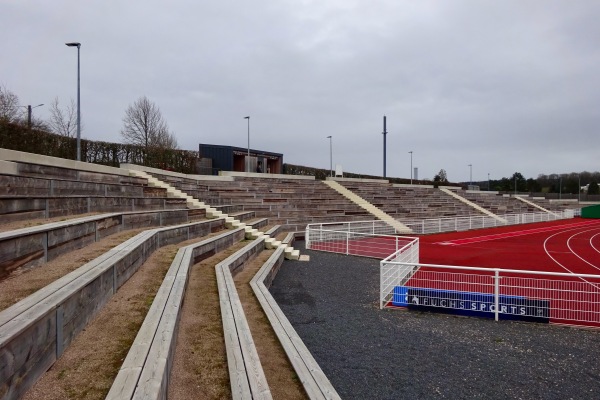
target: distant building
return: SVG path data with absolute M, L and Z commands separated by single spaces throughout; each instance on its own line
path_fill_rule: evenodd
M 250 157 L 248 158 L 248 149 L 230 146 L 203 144 L 199 144 L 200 163 L 199 168 L 199 173 L 209 175 L 218 175 L 219 171 L 253 172 L 257 172 L 279 174 L 283 174 L 283 154 L 269 152 L 260 150 L 250 149 Z

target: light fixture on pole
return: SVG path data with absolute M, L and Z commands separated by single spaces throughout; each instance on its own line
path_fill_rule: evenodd
M 413 182 L 413 166 L 412 168 L 413 162 L 413 151 L 409 151 L 408 153 L 410 153 L 410 183 L 412 186 Z
M 27 108 L 28 117 L 27 120 L 27 124 L 28 128 L 31 128 L 32 124 L 32 109 L 45 105 L 43 103 L 35 106 L 28 105 L 26 106 L 18 106 L 20 107 Z
M 469 186 L 472 186 L 472 164 L 467 165 L 469 166 L 470 170 L 470 181 Z
M 490 191 L 490 173 L 486 174 L 488 175 L 488 191 Z
M 327 136 L 327 137 L 330 141 L 330 176 L 333 177 L 332 159 L 332 136 Z
M 243 118 L 248 120 L 247 127 L 248 144 L 247 149 L 246 172 L 250 172 L 250 166 L 249 168 L 250 162 L 250 116 L 247 116 Z
M 581 201 L 581 177 L 579 173 L 578 175 L 578 203 L 582 202 Z
M 559 183 L 559 199 L 562 199 L 562 176 L 560 176 Z
M 81 134 L 80 125 L 80 69 L 80 51 L 81 43 L 77 42 L 64 43 L 70 47 L 77 47 L 77 161 L 81 161 L 81 151 L 80 138 Z
M 387 133 L 386 122 L 386 117 L 384 114 L 383 119 L 383 133 L 382 131 L 383 137 L 383 176 L 385 179 L 386 175 L 386 136 L 388 132 Z

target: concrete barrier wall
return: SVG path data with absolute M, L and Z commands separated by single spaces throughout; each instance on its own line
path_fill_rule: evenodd
M 154 250 L 168 242 L 181 241 L 192 238 L 191 234 L 205 234 L 225 225 L 223 218 L 208 221 L 193 223 L 184 226 L 154 229 L 143 232 L 125 242 L 0 313 L 0 399 L 19 399 L 56 360 L 77 335 L 98 312 L 123 283 L 141 266 Z
M 123 230 L 153 227 L 186 223 L 190 221 L 190 214 L 196 219 L 203 213 L 187 210 L 157 211 L 102 215 L 87 217 L 0 233 L 0 280 L 5 279 L 13 275 L 38 266 L 57 257 L 66 252 L 84 247 L 109 235 Z

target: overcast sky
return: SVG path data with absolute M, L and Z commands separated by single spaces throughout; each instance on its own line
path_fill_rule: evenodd
M 600 170 L 600 1 L 558 1 L 346 0 L 160 1 L 64 1 L 0 0 L 0 25 L 4 34 L 0 44 L 0 84 L 18 95 L 22 105 L 45 103 L 34 111 L 34 116 L 47 120 L 51 102 L 56 96 L 63 105 L 76 98 L 77 49 L 64 46 L 64 42 L 81 41 L 81 108 L 85 139 L 121 142 L 122 119 L 128 105 L 144 95 L 158 105 L 182 149 L 197 150 L 200 143 L 247 147 L 247 121 L 244 116 L 250 115 L 250 147 L 284 154 L 284 162 L 329 169 L 329 135 L 333 136 L 333 164 L 341 164 L 344 171 L 379 175 L 383 174 L 383 114 L 387 115 L 387 176 L 410 177 L 410 150 L 414 151 L 413 166 L 419 168 L 419 178 L 430 179 L 443 167 L 451 181 L 468 181 L 471 163 L 473 180 L 498 179 L 518 171 L 528 178 L 542 174 Z

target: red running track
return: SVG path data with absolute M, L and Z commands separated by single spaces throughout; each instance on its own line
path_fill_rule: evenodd
M 424 264 L 435 264 L 564 273 L 600 275 L 600 220 L 575 219 L 462 232 L 455 232 L 420 237 L 420 262 Z M 572 286 L 572 291 L 555 292 L 551 290 L 539 291 L 539 297 L 551 298 L 552 306 L 551 322 L 600 326 L 600 279 L 541 276 L 537 278 L 556 280 L 556 287 L 568 288 Z M 576 312 L 568 311 L 575 305 L 579 305 L 580 310 Z M 527 275 L 512 274 L 517 278 L 532 277 Z M 436 271 L 431 268 L 423 268 L 421 272 Z M 418 280 L 419 272 L 413 277 Z M 472 285 L 468 291 L 474 291 Z

